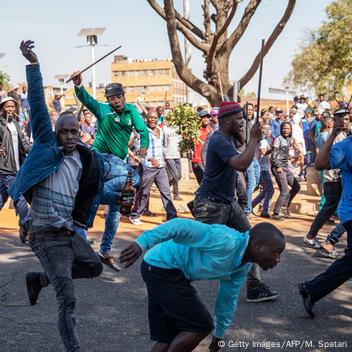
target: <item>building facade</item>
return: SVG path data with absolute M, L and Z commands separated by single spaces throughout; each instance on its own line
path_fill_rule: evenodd
M 114 61 L 111 66 L 111 73 L 112 75 L 111 82 L 117 82 L 122 84 L 126 92 L 126 101 L 132 103 L 138 101 L 144 102 L 154 106 L 162 105 L 163 106 L 168 105 L 172 107 L 178 104 L 182 104 L 187 102 L 187 88 L 183 81 L 181 81 L 176 72 L 173 62 L 170 60 L 133 60 L 121 55 L 114 56 Z

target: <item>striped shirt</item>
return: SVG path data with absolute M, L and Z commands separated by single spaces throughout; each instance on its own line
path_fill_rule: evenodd
M 33 227 L 37 230 L 45 228 L 66 228 L 70 230 L 74 230 L 72 214 L 75 204 L 75 200 L 79 187 L 79 181 L 81 176 L 82 168 L 79 152 L 76 150 L 70 155 L 65 155 L 63 161 L 55 172 L 34 187 L 33 199 L 31 206 L 31 215 L 33 223 Z
M 164 166 L 163 144 L 163 137 L 164 139 L 163 130 L 157 126 L 157 128 L 159 132 L 159 138 L 148 126 L 147 128 L 149 135 L 149 147 L 147 151 L 147 155 L 145 159 L 144 165 L 148 167 L 154 168 L 150 160 L 152 158 L 158 160 L 159 164 L 159 168 L 165 167 Z

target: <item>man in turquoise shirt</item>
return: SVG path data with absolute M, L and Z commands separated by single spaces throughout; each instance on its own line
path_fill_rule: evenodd
M 136 261 L 144 250 L 150 250 L 145 254 L 141 268 L 142 276 L 147 286 L 149 319 L 151 339 L 157 342 L 150 351 L 158 352 L 191 351 L 213 330 L 213 321 L 211 316 L 204 306 L 190 282 L 198 280 L 219 280 L 220 284 L 216 300 L 215 308 L 216 324 L 210 351 L 214 352 L 220 349 L 219 344 L 231 322 L 236 308 L 239 291 L 253 263 L 257 263 L 265 270 L 272 268 L 280 261 L 280 256 L 285 247 L 285 240 L 281 231 L 269 223 L 262 223 L 253 227 L 250 232 L 241 233 L 225 225 L 215 224 L 210 225 L 187 219 L 174 219 L 143 233 L 140 237 L 122 252 L 120 261 L 128 267 Z
M 110 153 L 124 160 L 128 152 L 128 145 L 133 128 L 139 133 L 141 143 L 139 152 L 141 157 L 145 156 L 149 143 L 149 135 L 145 124 L 134 105 L 125 103 L 125 93 L 121 84 L 117 83 L 108 84 L 105 88 L 105 95 L 108 102 L 100 102 L 93 98 L 83 87 L 81 73 L 78 70 L 71 75 L 75 88 L 75 92 L 80 102 L 90 110 L 97 117 L 98 128 L 94 143 L 93 148 L 103 154 L 104 158 L 109 158 Z M 112 244 L 118 228 L 120 217 L 120 205 L 110 205 L 109 209 L 105 222 L 105 227 L 100 248 L 98 254 L 103 263 L 107 265 L 114 270 L 119 271 L 119 268 L 111 254 Z

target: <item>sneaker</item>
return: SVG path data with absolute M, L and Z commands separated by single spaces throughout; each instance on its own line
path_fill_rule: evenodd
M 311 297 L 304 283 L 302 283 L 298 285 L 300 295 L 302 296 L 303 300 L 303 304 L 306 311 L 312 319 L 315 318 L 315 315 L 312 309 L 314 304 L 312 301 Z
M 305 244 L 312 248 L 318 249 L 322 248 L 321 247 L 320 243 L 315 239 L 317 238 L 309 239 L 307 237 L 307 235 L 306 235 L 303 240 Z
M 267 212 L 262 212 L 260 215 L 260 217 L 264 218 L 269 219 L 271 218 L 269 213 Z
M 330 242 L 327 241 L 321 244 L 321 248 L 328 257 L 332 259 L 336 259 L 338 255 L 338 253 L 336 249 Z
M 130 220 L 132 224 L 137 225 L 141 225 L 144 223 L 139 219 L 141 218 L 137 217 L 135 218 L 130 216 L 129 219 Z
M 154 217 L 157 215 L 149 210 L 145 210 L 143 213 L 144 216 L 153 217 Z
M 42 285 L 40 281 L 40 277 L 41 273 L 35 272 L 31 272 L 26 274 L 26 282 L 28 297 L 31 305 L 35 305 L 37 302 L 39 294 L 43 286 Z
M 271 219 L 279 221 L 282 221 L 283 219 L 281 216 L 281 215 L 274 213 L 271 217 Z
M 251 289 L 247 289 L 247 302 L 252 303 L 256 303 L 260 302 L 273 300 L 277 298 L 279 296 L 278 292 L 272 291 L 262 282 L 261 281 L 259 285 L 257 288 Z
M 293 218 L 292 217 L 288 209 L 289 208 L 282 208 L 282 213 L 284 218 L 289 219 Z

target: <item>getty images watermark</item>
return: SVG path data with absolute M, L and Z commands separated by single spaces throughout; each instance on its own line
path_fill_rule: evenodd
M 315 340 L 317 341 L 309 340 L 287 340 L 279 342 L 275 341 L 242 341 L 232 340 L 226 341 L 222 340 L 218 342 L 218 346 L 222 348 L 231 348 L 245 350 L 254 348 L 259 351 L 260 350 L 281 350 L 285 349 L 300 350 L 307 350 L 317 348 L 323 348 L 325 349 L 330 348 L 341 349 L 345 349 L 349 348 L 347 341 L 333 341 Z

